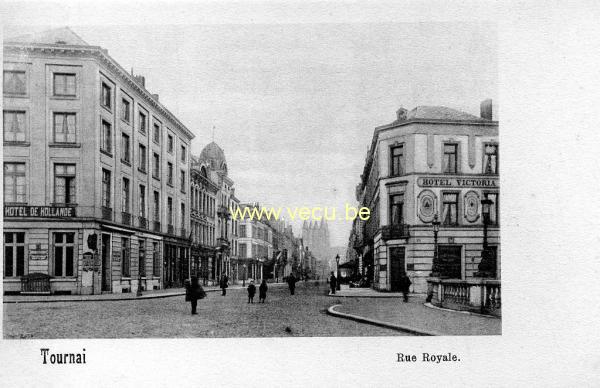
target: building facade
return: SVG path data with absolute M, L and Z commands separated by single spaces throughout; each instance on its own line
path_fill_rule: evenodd
M 498 163 L 499 159 L 498 122 L 494 120 L 491 99 L 481 103 L 481 117 L 443 107 L 417 107 L 409 112 L 404 109 L 398 110 L 396 122 L 376 128 L 357 190 L 357 199 L 361 205 L 370 208 L 370 218 L 363 222 L 355 222 L 352 234 L 352 245 L 360 262 L 360 271 L 371 279 L 375 289 L 394 291 L 399 289 L 399 278 L 404 272 L 412 280 L 412 292 L 423 293 L 427 291 L 427 281 L 431 275 L 448 279 L 467 280 L 479 277 L 483 245 L 493 256 L 494 278 L 500 278 L 499 195 Z M 434 232 L 434 227 L 439 221 L 439 232 Z M 482 210 L 490 208 L 484 219 Z
M 133 292 L 179 285 L 189 272 L 189 147 L 193 134 L 146 89 L 144 78 L 129 74 L 100 47 L 89 45 L 67 28 L 4 41 L 3 101 L 4 139 L 4 292 L 20 292 L 20 277 L 34 273 L 50 275 L 51 292 L 86 294 Z
M 311 222 L 304 221 L 302 229 L 302 238 L 304 247 L 309 249 L 316 258 L 320 260 L 326 260 L 330 259 L 331 252 L 330 237 L 327 221 L 323 219 L 320 221 L 309 221 Z

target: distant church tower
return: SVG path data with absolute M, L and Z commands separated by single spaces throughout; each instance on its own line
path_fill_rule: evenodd
M 330 238 L 327 221 L 322 220 L 318 222 L 309 221 L 311 222 L 304 221 L 302 229 L 302 236 L 305 247 L 308 247 L 309 249 L 317 259 L 325 261 L 329 260 L 329 256 L 331 251 L 330 242 Z

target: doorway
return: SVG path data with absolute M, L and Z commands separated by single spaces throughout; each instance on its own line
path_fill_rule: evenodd
M 400 281 L 405 272 L 405 247 L 391 247 L 389 260 L 390 266 L 390 277 L 391 291 L 400 291 Z
M 439 261 L 441 265 L 441 277 L 453 279 L 462 279 L 462 267 L 461 263 L 462 251 L 462 245 L 438 245 L 438 255 Z
M 110 234 L 102 234 L 101 248 L 102 260 L 102 265 L 101 274 L 102 278 L 101 289 L 102 292 L 111 292 L 111 256 L 110 252 L 111 246 L 111 238 Z

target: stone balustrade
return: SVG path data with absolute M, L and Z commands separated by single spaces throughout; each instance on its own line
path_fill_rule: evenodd
M 501 281 L 494 279 L 477 278 L 466 280 L 452 279 L 428 278 L 428 300 L 436 306 L 458 310 L 463 310 L 493 315 L 497 316 L 501 316 Z

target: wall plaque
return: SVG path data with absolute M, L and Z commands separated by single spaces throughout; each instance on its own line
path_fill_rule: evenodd
M 428 223 L 432 221 L 434 217 L 436 210 L 437 197 L 432 191 L 428 190 L 424 190 L 418 195 L 419 211 L 418 215 L 422 222 Z
M 464 218 L 469 222 L 475 222 L 479 217 L 479 210 L 480 198 L 478 194 L 474 191 L 468 191 L 464 196 Z

